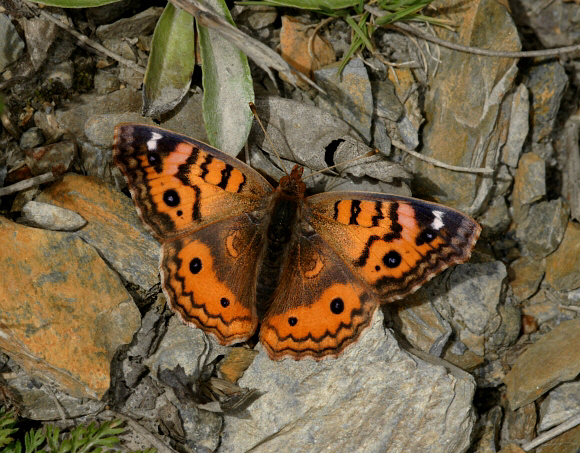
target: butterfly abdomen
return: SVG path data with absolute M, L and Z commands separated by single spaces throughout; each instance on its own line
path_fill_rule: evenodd
M 267 229 L 262 261 L 257 282 L 257 303 L 258 315 L 261 319 L 269 307 L 271 297 L 277 287 L 295 237 L 298 223 L 299 225 L 302 202 L 302 198 L 288 197 L 276 192 L 273 198 L 269 222 Z

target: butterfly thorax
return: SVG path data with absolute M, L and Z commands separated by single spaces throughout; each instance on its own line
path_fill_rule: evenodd
M 269 307 L 271 298 L 277 287 L 283 271 L 288 260 L 290 251 L 295 240 L 300 223 L 305 189 L 305 185 L 301 178 L 303 170 L 301 166 L 295 166 L 291 174 L 283 177 L 278 187 L 271 197 L 269 211 L 269 220 L 266 233 L 262 262 L 257 283 L 257 303 L 258 315 L 261 319 Z

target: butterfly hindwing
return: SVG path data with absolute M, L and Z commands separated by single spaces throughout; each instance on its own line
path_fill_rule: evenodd
M 370 324 L 374 313 L 379 304 L 378 297 L 366 284 L 355 276 L 349 267 L 344 265 L 339 257 L 319 234 L 301 235 L 290 252 L 288 262 L 282 273 L 283 277 L 272 299 L 271 306 L 260 326 L 260 339 L 271 358 L 278 359 L 288 356 L 297 359 L 308 356 L 318 359 L 328 356 L 337 356 L 349 345 L 356 341 L 360 335 Z
M 255 301 L 256 295 L 256 284 L 261 246 L 263 242 L 263 229 L 247 215 L 241 215 L 212 224 L 186 236 L 164 241 L 161 268 L 163 289 L 171 307 L 185 323 L 199 327 L 215 335 L 222 344 L 230 344 L 245 340 L 252 336 L 258 325 L 258 318 Z
M 453 209 L 413 198 L 367 193 L 335 193 L 329 192 L 310 197 L 306 200 L 309 207 L 311 225 L 341 257 L 344 262 L 378 294 L 383 302 L 399 299 L 412 292 L 434 276 L 451 265 L 464 262 L 468 259 L 482 228 L 472 219 Z
M 259 173 L 240 161 L 214 148 L 185 136 L 152 126 L 133 124 L 121 124 L 115 128 L 114 160 L 124 174 L 136 205 L 144 222 L 158 239 L 176 236 L 188 231 L 193 231 L 217 220 L 253 210 L 259 205 L 263 197 L 272 192 L 273 188 Z

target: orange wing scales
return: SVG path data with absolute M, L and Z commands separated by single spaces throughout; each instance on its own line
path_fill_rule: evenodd
M 331 355 L 337 356 L 349 345 L 358 339 L 363 330 L 369 326 L 378 302 L 372 295 L 361 286 L 351 282 L 350 284 L 334 283 L 309 304 L 286 309 L 283 313 L 273 314 L 266 317 L 260 329 L 260 340 L 270 356 L 275 359 L 280 359 L 286 356 L 297 358 L 309 356 L 319 359 Z
M 476 222 L 453 209 L 414 199 L 401 197 L 391 197 L 383 195 L 389 201 L 346 199 L 333 200 L 331 196 L 321 197 L 324 202 L 313 206 L 313 226 L 329 241 L 356 273 L 375 289 L 383 302 L 399 299 L 412 292 L 438 273 L 450 266 L 467 260 L 481 230 Z
M 142 219 L 157 237 L 161 239 L 197 229 L 224 216 L 233 216 L 257 208 L 263 197 L 272 192 L 272 186 L 251 168 L 209 146 L 180 135 L 149 126 L 127 124 L 117 126 L 114 147 L 114 159 L 125 176 Z M 228 206 L 230 210 L 224 210 L 222 206 Z
M 245 219 L 229 219 L 205 228 L 192 235 L 164 243 L 161 268 L 162 284 L 171 308 L 178 313 L 183 322 L 197 326 L 216 335 L 220 342 L 225 345 L 246 340 L 254 333 L 258 325 L 258 319 L 253 301 L 255 297 L 255 285 L 258 248 L 256 243 L 258 238 L 255 229 L 251 224 L 243 223 Z M 238 232 L 233 241 L 229 240 L 237 228 Z
M 370 325 L 374 313 L 379 304 L 378 298 L 368 285 L 358 279 L 329 246 L 324 238 L 315 233 L 308 235 L 302 235 L 289 253 L 290 259 L 282 274 L 287 277 L 281 280 L 272 300 L 271 306 L 260 327 L 260 340 L 272 359 L 280 359 L 287 356 L 297 359 L 308 356 L 318 359 L 328 356 L 340 354 L 347 346 L 356 341 L 364 329 Z

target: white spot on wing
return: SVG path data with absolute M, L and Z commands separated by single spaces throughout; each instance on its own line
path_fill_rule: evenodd
M 444 213 L 441 211 L 433 211 L 434 219 L 431 224 L 431 227 L 435 230 L 440 230 L 444 225 L 444 221 L 443 223 L 442 217 Z
M 157 141 L 161 139 L 162 135 L 156 132 L 152 132 L 152 136 L 150 140 L 146 144 L 149 151 L 153 151 L 156 150 L 157 146 Z

